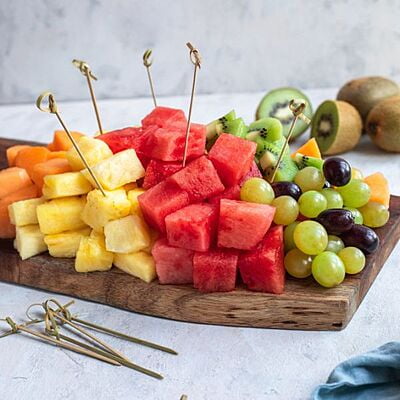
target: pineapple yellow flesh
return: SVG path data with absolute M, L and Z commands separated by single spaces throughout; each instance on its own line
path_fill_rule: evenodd
M 96 177 L 105 190 L 113 190 L 144 177 L 145 171 L 139 159 L 138 158 L 134 149 L 129 149 L 118 153 L 109 158 L 104 160 L 92 167 L 92 169 Z M 81 172 L 95 187 L 95 184 L 88 170 L 86 169 Z
M 81 195 L 90 192 L 93 188 L 89 181 L 79 172 L 69 172 L 60 174 L 49 175 L 44 178 L 43 195 L 48 199 L 52 199 L 73 196 Z
M 139 278 L 144 281 L 148 283 L 152 281 L 156 278 L 156 273 L 155 262 L 153 257 L 147 253 L 142 251 L 133 253 L 125 254 L 114 254 L 114 265 L 125 272 L 129 274 Z
M 13 225 L 19 226 L 23 226 L 35 224 L 38 224 L 37 213 L 36 214 L 37 206 L 45 202 L 45 198 L 37 198 L 33 199 L 25 200 L 15 202 L 11 204 L 8 208 L 10 220 Z
M 86 198 L 76 197 L 68 197 L 64 198 L 56 199 L 45 202 L 37 207 L 37 216 L 41 232 L 46 235 L 56 234 L 67 231 L 80 229 L 86 227 L 86 225 L 81 218 L 81 214 L 84 208 L 86 202 Z
M 77 142 L 78 145 L 81 152 L 84 156 L 89 166 L 91 167 L 108 158 L 112 156 L 113 154 L 111 150 L 107 144 L 101 140 L 85 136 L 82 136 Z M 74 147 L 73 147 L 66 153 L 66 157 L 73 171 L 79 171 L 86 168 L 84 164 L 78 153 Z
M 108 251 L 120 253 L 133 253 L 147 248 L 151 243 L 149 229 L 141 216 L 133 215 L 129 215 L 129 216 L 109 222 L 104 226 L 104 232 L 106 243 L 106 247 Z
M 57 234 L 49 235 L 44 236 L 44 240 L 48 248 L 49 253 L 52 257 L 63 258 L 74 258 L 78 250 L 80 243 L 82 237 L 90 236 L 91 229 L 89 227 L 78 230 L 69 231 Z
M 113 263 L 114 255 L 113 253 L 106 250 L 104 236 L 100 233 L 92 231 L 89 237 L 82 237 L 80 242 L 75 261 L 75 268 L 77 272 L 83 272 L 106 271 L 111 269 Z
M 15 242 L 16 248 L 19 253 L 22 260 L 24 260 L 44 252 L 47 251 L 47 247 L 44 241 L 44 237 L 40 230 L 39 225 L 35 224 L 34 225 L 18 226 L 16 228 L 16 237 Z
M 103 196 L 100 190 L 96 189 L 90 192 L 87 196 L 87 201 L 82 213 L 82 218 L 84 222 L 97 232 L 102 232 L 104 227 L 107 222 L 127 216 L 130 212 L 131 204 L 127 197 L 126 193 L 124 189 L 120 189 L 112 191 L 106 191 L 106 196 Z
M 141 215 L 141 211 L 138 199 L 139 195 L 143 194 L 145 191 L 146 190 L 139 188 L 135 188 L 137 189 L 130 190 L 127 195 L 129 200 L 131 204 L 131 214 L 136 214 Z

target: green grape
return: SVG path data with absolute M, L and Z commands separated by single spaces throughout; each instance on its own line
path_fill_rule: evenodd
M 245 182 L 241 188 L 240 192 L 240 196 L 241 200 L 254 203 L 265 204 L 271 204 L 275 196 L 272 188 L 270 184 L 265 180 L 261 178 L 254 177 L 247 180 Z
M 370 202 L 365 205 L 358 210 L 362 213 L 363 220 L 363 224 L 369 227 L 374 228 L 384 226 L 387 222 L 389 218 L 390 214 L 388 209 L 383 205 L 379 203 L 375 202 Z
M 363 175 L 361 171 L 361 170 L 357 169 L 359 168 L 352 167 L 351 170 L 351 178 L 354 179 L 358 179 L 362 180 L 363 179 Z
M 286 252 L 292 249 L 296 248 L 296 244 L 295 244 L 293 236 L 296 226 L 301 222 L 297 221 L 296 221 L 292 223 L 285 227 L 284 232 L 284 244 L 285 250 Z
M 339 251 L 338 255 L 344 264 L 346 273 L 351 274 L 356 274 L 362 271 L 365 266 L 366 260 L 364 253 L 359 249 L 355 247 L 346 247 Z
M 367 203 L 370 197 L 371 193 L 370 186 L 369 188 L 368 184 L 358 179 L 352 179 L 349 183 L 336 189 L 342 195 L 343 201 L 345 206 L 357 208 L 361 207 Z
M 343 262 L 339 256 L 332 252 L 328 251 L 324 251 L 313 259 L 312 266 L 312 274 L 315 280 L 322 286 L 329 288 L 336 286 L 343 282 L 345 275 L 345 266 Z
M 344 209 L 346 209 L 352 212 L 354 218 L 354 222 L 357 224 L 363 224 L 363 217 L 361 213 L 358 209 L 350 207 L 344 207 Z
M 299 212 L 299 206 L 295 199 L 289 196 L 282 196 L 275 198 L 272 202 L 272 206 L 276 207 L 274 219 L 274 223 L 280 225 L 288 225 L 292 223 L 297 219 Z
M 311 255 L 316 255 L 323 252 L 325 250 L 328 243 L 328 235 L 325 229 L 322 225 L 317 222 L 313 221 L 302 221 L 295 227 L 293 236 L 296 247 L 304 253 Z
M 301 189 L 303 193 L 310 190 L 321 190 L 325 183 L 325 179 L 322 172 L 318 169 L 310 166 L 300 170 L 296 175 L 294 181 Z
M 326 198 L 327 202 L 327 209 L 338 208 L 342 208 L 343 206 L 343 201 L 342 197 L 339 192 L 332 188 L 325 188 L 320 191 L 320 193 Z
M 311 189 L 310 191 L 304 193 L 300 196 L 299 201 L 299 207 L 300 213 L 306 217 L 310 218 L 314 218 L 318 216 L 322 211 L 326 210 L 327 206 L 327 201 L 325 197 L 320 193 Z
M 328 235 L 328 244 L 326 248 L 326 251 L 330 251 L 336 253 L 337 253 L 342 249 L 345 247 L 343 242 L 338 236 L 332 235 Z
M 285 268 L 288 274 L 296 278 L 305 278 L 311 275 L 311 268 L 313 257 L 309 255 L 303 253 L 297 249 L 292 249 L 285 255 L 284 262 Z

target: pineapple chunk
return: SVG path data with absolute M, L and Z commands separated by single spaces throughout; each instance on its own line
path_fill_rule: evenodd
M 145 171 L 139 159 L 138 158 L 134 149 L 129 149 L 118 153 L 109 158 L 104 160 L 92 167 L 92 169 L 96 177 L 105 190 L 113 190 L 121 187 L 129 183 L 133 182 L 145 176 Z M 82 171 L 82 172 L 87 179 L 95 186 L 95 184 L 88 170 L 86 169 Z
M 57 234 L 47 235 L 43 238 L 46 244 L 49 252 L 52 257 L 65 258 L 71 258 L 75 257 L 79 247 L 80 243 L 82 237 L 90 236 L 91 229 L 89 227 L 78 230 L 69 231 Z
M 128 198 L 131 203 L 131 214 L 135 214 L 142 215 L 138 199 L 138 196 L 144 193 L 145 191 L 146 190 L 139 188 L 135 188 L 137 189 L 130 190 L 128 193 Z
M 104 226 L 104 233 L 106 240 L 106 247 L 108 251 L 123 253 L 131 253 L 139 251 L 146 248 L 150 245 L 150 236 L 149 229 L 143 219 L 136 215 L 129 215 L 129 216 L 109 222 Z
M 95 165 L 100 162 L 112 156 L 113 154 L 111 150 L 107 144 L 101 140 L 85 136 L 83 136 L 77 141 L 80 151 L 81 151 L 90 167 Z M 66 153 L 66 157 L 73 171 L 79 171 L 85 168 L 85 166 L 78 153 L 74 147 L 70 147 L 72 148 Z
M 150 236 L 150 245 L 143 249 L 143 251 L 148 253 L 151 254 L 153 246 L 158 239 L 159 238 L 159 234 L 156 230 L 149 228 Z
M 152 282 L 156 277 L 156 271 L 154 258 L 150 255 L 142 251 L 139 252 L 126 254 L 114 254 L 114 265 L 125 272 L 129 274 L 139 278 L 144 281 L 148 283 Z
M 15 240 L 16 248 L 19 253 L 22 260 L 24 260 L 44 252 L 47 251 L 47 247 L 44 241 L 44 237 L 39 228 L 39 225 L 35 224 L 36 225 L 16 226 L 16 238 Z
M 81 229 L 87 226 L 80 217 L 85 205 L 85 198 L 75 197 L 66 197 L 68 198 L 55 199 L 42 204 L 37 207 L 37 215 L 40 228 L 43 234 L 47 235 L 56 234 L 66 231 Z
M 64 197 L 75 196 L 85 194 L 89 192 L 93 189 L 91 185 L 80 172 L 68 172 L 66 173 L 49 175 L 44 178 L 43 194 L 46 198 L 51 199 Z
M 37 213 L 36 214 L 37 206 L 44 203 L 46 199 L 42 198 L 37 198 L 25 200 L 18 201 L 11 204 L 8 208 L 10 220 L 13 225 L 19 226 L 23 226 L 35 224 L 38 224 Z
M 123 187 L 125 191 L 129 192 L 129 191 L 137 188 L 138 187 L 136 183 L 137 182 L 132 182 L 130 183 L 129 183 L 125 185 L 123 186 L 125 187 Z
M 103 234 L 92 231 L 89 237 L 82 237 L 80 243 L 76 256 L 75 265 L 76 272 L 82 272 L 105 271 L 111 269 L 114 257 L 113 253 L 106 250 L 104 236 Z
M 127 216 L 130 212 L 131 204 L 127 197 L 125 190 L 121 189 L 113 191 L 106 191 L 106 197 L 97 189 L 90 191 L 87 197 L 87 202 L 82 213 L 82 218 L 84 222 L 97 232 L 102 232 L 104 227 L 107 222 Z

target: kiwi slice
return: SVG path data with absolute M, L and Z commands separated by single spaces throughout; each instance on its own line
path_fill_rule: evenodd
M 217 124 L 216 127 L 216 132 L 219 136 L 222 133 L 229 133 L 235 136 L 236 136 L 244 138 L 248 132 L 248 128 L 242 118 L 237 118 L 233 120 L 227 120 Z
M 311 166 L 319 169 L 322 170 L 324 160 L 314 157 L 304 155 L 300 153 L 297 153 L 294 157 L 294 161 L 295 161 L 299 169 L 302 169 L 306 167 Z
M 284 138 L 282 136 L 282 139 L 274 142 L 270 142 L 264 139 L 257 135 L 254 141 L 257 143 L 256 156 L 257 158 L 261 158 L 263 154 L 267 151 L 268 151 L 272 153 L 277 157 L 279 157 L 285 142 Z M 285 149 L 285 155 L 289 155 L 290 151 L 289 146 Z
M 332 155 L 345 152 L 354 148 L 360 140 L 362 128 L 362 120 L 357 110 L 349 103 L 342 101 L 327 100 L 320 105 L 316 111 L 312 120 L 311 137 L 315 137 L 322 154 L 327 155 Z
M 311 119 L 312 117 L 312 107 L 310 101 L 306 95 L 296 88 L 288 87 L 281 87 L 283 88 L 278 88 L 267 93 L 260 102 L 256 112 L 256 119 L 270 117 L 279 119 L 283 128 L 282 132 L 284 136 L 287 136 L 292 122 L 294 118 L 292 112 L 289 108 L 289 104 L 292 99 L 304 99 L 307 104 L 304 114 Z M 307 129 L 308 125 L 301 120 L 298 120 L 292 135 L 292 140 L 302 134 Z
M 249 125 L 248 130 L 254 139 L 256 134 L 262 138 L 268 141 L 273 142 L 282 138 L 282 125 L 280 121 L 276 118 L 272 118 L 268 117 L 269 118 L 263 118 L 258 120 L 254 122 Z
M 294 161 L 288 156 L 284 156 L 281 161 L 278 170 L 275 175 L 274 182 L 286 181 L 293 181 L 299 169 Z M 269 181 L 272 177 L 277 161 L 275 155 L 268 151 L 260 158 L 260 165 L 262 168 L 264 177 Z
M 223 116 L 213 121 L 207 125 L 207 139 L 210 140 L 216 136 L 217 134 L 217 125 L 222 124 L 224 127 L 224 124 L 228 121 L 232 121 L 236 119 L 236 114 L 234 110 L 232 110 Z

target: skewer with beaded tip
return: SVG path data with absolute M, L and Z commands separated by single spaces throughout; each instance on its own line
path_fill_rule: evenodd
M 151 93 L 153 99 L 154 107 L 157 107 L 157 103 L 155 93 L 153 81 L 151 73 L 150 68 L 153 62 L 152 58 L 151 60 L 150 58 L 152 54 L 152 49 L 148 49 L 144 52 L 143 57 L 143 65 L 145 66 L 147 73 L 150 87 Z

